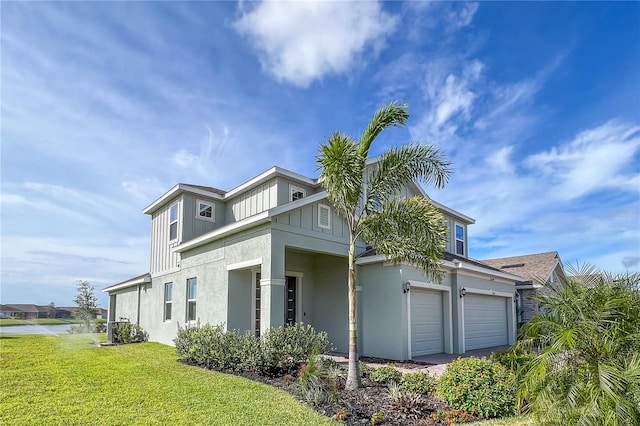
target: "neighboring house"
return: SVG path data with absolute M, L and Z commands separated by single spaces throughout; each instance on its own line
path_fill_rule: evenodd
M 47 318 L 47 312 L 46 307 L 30 304 L 2 304 L 0 307 L 0 317 L 7 318 L 21 319 L 25 319 L 30 320 L 40 318 Z
M 273 327 L 303 322 L 327 333 L 335 348 L 342 353 L 348 351 L 347 259 L 349 235 L 347 226 L 337 215 L 318 181 L 278 167 L 274 167 L 229 191 L 198 185 L 178 184 L 143 210 L 151 219 L 150 272 L 103 289 L 109 294 L 109 321 L 127 320 L 140 324 L 153 341 L 172 344 L 179 327 L 198 323 L 223 324 L 229 329 L 248 330 L 258 335 Z M 442 266 L 445 273 L 442 282 L 432 282 L 419 270 L 409 265 L 394 265 L 377 255 L 362 256 L 357 260 L 358 328 L 360 355 L 404 360 L 432 353 L 462 353 L 471 349 L 511 344 L 515 341 L 515 284 L 523 278 L 469 259 L 467 227 L 475 221 L 464 214 L 434 202 L 446 218 L 448 238 Z M 404 189 L 400 196 L 428 195 L 414 182 Z M 366 251 L 365 243 L 359 243 L 357 249 L 360 255 Z
M 541 282 L 546 282 L 558 284 L 562 278 L 566 278 L 561 260 L 557 251 L 543 253 L 518 256 L 504 258 L 483 260 L 483 262 L 497 269 L 523 277 L 523 281 L 516 284 L 516 289 L 518 293 L 517 305 L 518 321 L 519 324 L 527 322 L 541 310 L 541 303 L 534 297 L 538 294 L 543 294 L 549 291 L 542 286 Z

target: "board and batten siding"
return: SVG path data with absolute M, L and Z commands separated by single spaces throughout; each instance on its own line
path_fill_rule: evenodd
M 334 209 L 326 201 L 310 204 L 290 211 L 277 216 L 275 220 L 276 223 L 317 233 L 328 235 L 342 239 L 349 240 L 349 230 L 347 225 L 342 219 L 338 217 Z M 323 228 L 318 225 L 319 204 L 329 207 L 330 215 L 330 224 L 329 229 Z
M 172 252 L 172 248 L 176 246 L 182 239 L 183 227 L 179 225 L 183 222 L 183 198 L 181 195 L 153 213 L 152 219 L 151 242 L 151 255 L 150 270 L 151 274 L 155 274 L 174 269 L 178 267 L 179 258 L 179 254 Z M 178 203 L 178 220 L 177 239 L 173 241 L 169 241 L 169 214 L 171 206 Z
M 183 229 L 181 241 L 185 242 L 218 228 L 224 224 L 224 215 L 225 211 L 223 203 L 204 197 L 197 196 L 190 194 L 183 194 L 183 216 L 182 227 Z M 204 201 L 214 205 L 214 220 L 208 220 L 197 217 L 197 208 L 196 204 L 198 200 Z
M 239 195 L 233 199 L 227 202 L 225 214 L 225 223 L 230 224 L 239 221 L 277 206 L 278 196 L 276 178 L 269 181 Z

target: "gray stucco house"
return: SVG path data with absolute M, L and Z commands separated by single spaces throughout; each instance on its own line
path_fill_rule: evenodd
M 539 313 L 542 308 L 540 302 L 536 299 L 536 295 L 548 293 L 548 289 L 543 286 L 540 282 L 546 282 L 555 284 L 559 284 L 561 279 L 566 278 L 561 259 L 557 251 L 525 255 L 494 259 L 483 260 L 483 262 L 497 269 L 523 277 L 522 281 L 516 283 L 517 299 L 517 319 L 519 324 L 527 323 L 533 316 Z
M 318 181 L 278 167 L 274 167 L 229 191 L 198 185 L 178 184 L 143 210 L 151 217 L 151 253 L 150 272 L 103 289 L 109 294 L 109 321 L 125 318 L 142 326 L 151 340 L 171 344 L 180 326 L 190 323 L 226 324 L 227 329 L 249 330 L 259 335 L 269 328 L 301 321 L 327 333 L 337 351 L 348 352 L 347 274 L 348 229 L 329 203 L 325 192 Z M 448 226 L 448 240 L 442 266 L 446 277 L 440 282 L 432 282 L 419 270 L 411 266 L 389 264 L 382 256 L 372 255 L 359 257 L 357 278 L 360 354 L 402 360 L 433 353 L 462 353 L 471 349 L 511 344 L 515 341 L 515 285 L 523 278 L 469 258 L 467 229 L 475 220 L 452 209 L 434 202 L 444 215 Z M 404 189 L 402 196 L 428 195 L 415 183 Z M 367 250 L 363 242 L 357 248 L 361 255 Z

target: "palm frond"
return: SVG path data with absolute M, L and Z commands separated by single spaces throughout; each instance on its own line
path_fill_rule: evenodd
M 414 144 L 407 144 L 390 150 L 383 154 L 375 166 L 369 177 L 367 184 L 367 211 L 371 209 L 372 204 L 395 196 L 407 184 L 417 179 L 429 184 L 433 183 L 437 187 L 441 188 L 445 185 L 449 178 L 451 171 L 449 167 L 451 163 L 445 160 L 443 153 L 437 147 Z
M 349 221 L 360 200 L 365 160 L 358 152 L 356 141 L 346 134 L 335 132 L 329 138 L 326 144 L 321 145 L 317 160 L 321 172 L 320 177 L 323 186 L 327 191 L 329 200 L 342 218 Z
M 439 210 L 424 198 L 416 196 L 409 199 L 395 198 L 389 201 L 382 202 L 380 211 L 373 212 L 361 220 L 359 229 L 363 239 L 373 246 L 380 255 L 387 256 L 393 263 L 407 263 L 423 269 L 428 276 L 438 280 L 443 276 L 440 267 L 441 258 L 446 242 L 446 227 L 443 222 L 443 217 Z
M 358 149 L 360 155 L 366 158 L 372 143 L 379 134 L 385 129 L 389 127 L 400 127 L 406 124 L 409 116 L 408 112 L 406 110 L 408 106 L 407 104 L 400 104 L 396 101 L 394 101 L 379 109 L 374 115 L 362 135 Z

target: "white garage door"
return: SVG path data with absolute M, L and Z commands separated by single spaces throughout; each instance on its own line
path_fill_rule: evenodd
M 424 355 L 444 352 L 443 295 L 441 291 L 429 291 L 412 288 L 410 297 L 411 303 L 411 353 L 412 357 Z
M 504 345 L 508 344 L 507 322 L 507 299 L 502 297 L 473 294 L 467 294 L 464 299 L 465 350 L 469 350 Z

